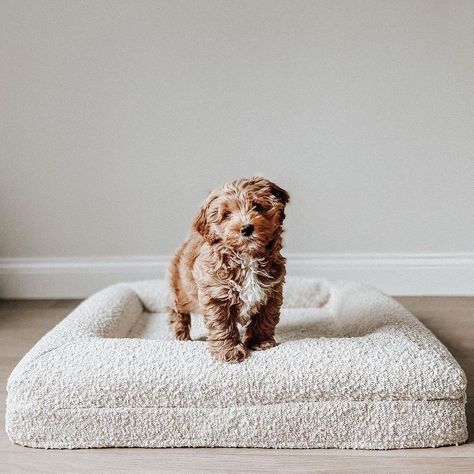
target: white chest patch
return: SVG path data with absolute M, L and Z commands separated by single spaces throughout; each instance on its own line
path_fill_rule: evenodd
M 242 302 L 240 313 L 237 320 L 243 326 L 247 324 L 253 314 L 258 310 L 261 305 L 265 304 L 268 296 L 267 291 L 268 288 L 262 285 L 258 277 L 258 264 L 254 260 L 249 262 L 245 262 L 241 265 L 244 271 L 244 278 L 241 286 L 239 290 L 239 297 Z

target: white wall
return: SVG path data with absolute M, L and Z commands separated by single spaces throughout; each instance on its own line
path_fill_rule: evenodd
M 273 1 L 4 1 L 0 2 L 0 258 L 101 257 L 170 254 L 180 243 L 201 200 L 211 188 L 233 178 L 263 173 L 289 190 L 293 201 L 287 213 L 286 250 L 290 253 L 344 254 L 371 253 L 469 253 L 473 251 L 474 219 L 474 1 Z

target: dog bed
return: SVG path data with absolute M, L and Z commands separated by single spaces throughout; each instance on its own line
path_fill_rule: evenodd
M 193 317 L 192 342 L 174 341 L 166 325 L 166 286 L 163 280 L 114 285 L 90 297 L 36 344 L 17 366 L 9 378 L 6 420 L 8 433 L 12 441 L 21 445 L 44 448 L 139 447 L 186 447 L 348 448 L 381 449 L 431 447 L 461 443 L 467 439 L 465 411 L 466 380 L 463 372 L 446 348 L 410 313 L 391 298 L 377 290 L 353 283 L 320 281 L 307 279 L 289 279 L 285 287 L 285 302 L 277 332 L 278 347 L 254 353 L 240 365 L 218 362 L 211 359 L 205 340 L 206 332 L 199 317 Z

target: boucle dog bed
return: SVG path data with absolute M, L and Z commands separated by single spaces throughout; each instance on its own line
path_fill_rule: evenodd
M 285 288 L 285 303 L 277 333 L 278 347 L 254 353 L 240 365 L 216 362 L 209 355 L 201 319 L 193 318 L 193 342 L 174 342 L 165 324 L 166 285 L 161 281 L 118 284 L 101 291 L 88 299 L 38 342 L 16 367 L 9 379 L 6 421 L 10 439 L 21 445 L 46 448 L 224 446 L 232 447 L 393 449 L 437 446 L 461 443 L 467 439 L 465 411 L 466 379 L 461 369 L 445 347 L 410 313 L 391 298 L 376 290 L 353 283 L 290 279 Z

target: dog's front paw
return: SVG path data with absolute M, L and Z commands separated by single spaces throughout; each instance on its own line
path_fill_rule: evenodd
M 276 346 L 276 342 L 273 338 L 271 339 L 261 341 L 257 341 L 250 339 L 246 340 L 245 342 L 245 346 L 250 349 L 257 351 L 260 351 L 269 349 Z
M 192 340 L 190 335 L 189 330 L 185 330 L 179 331 L 177 330 L 175 334 L 176 340 L 181 341 L 190 341 Z
M 212 354 L 215 359 L 219 361 L 234 363 L 239 363 L 243 361 L 247 356 L 249 351 L 243 344 L 240 343 L 234 346 L 224 346 L 218 350 L 213 351 Z

